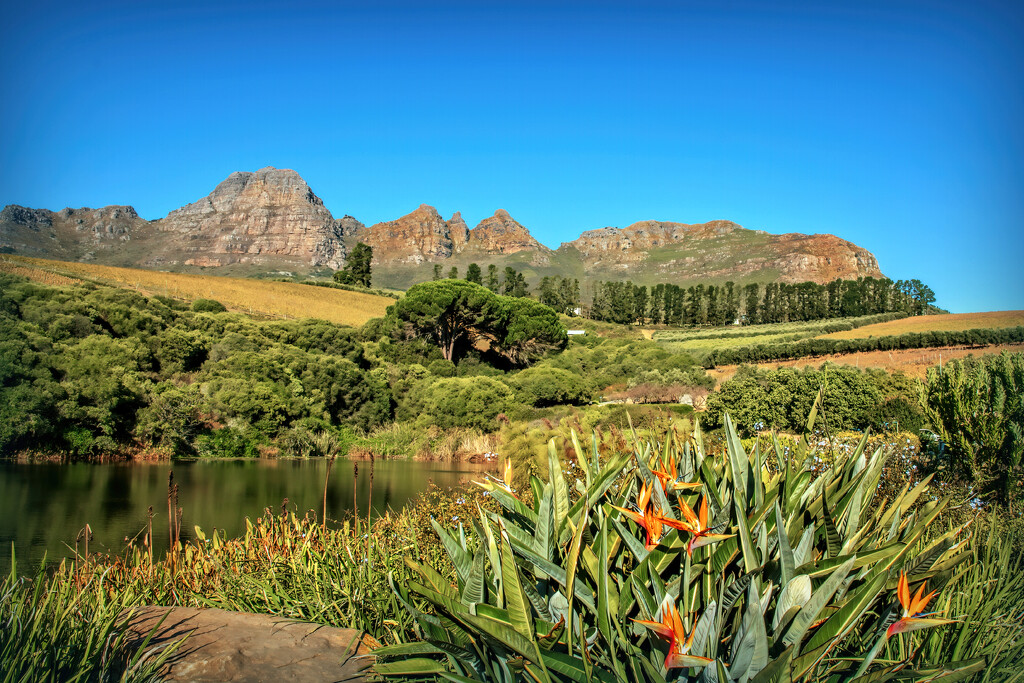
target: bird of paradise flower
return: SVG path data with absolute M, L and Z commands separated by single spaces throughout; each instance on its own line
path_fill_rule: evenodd
M 937 618 L 922 618 L 934 613 L 924 613 L 924 609 L 938 591 L 936 589 L 924 596 L 925 586 L 924 582 L 919 588 L 915 595 L 911 598 L 909 584 L 905 572 L 901 572 L 897 590 L 898 599 L 904 610 L 902 617 L 888 627 L 886 634 L 887 638 L 898 633 L 907 633 L 952 622 L 953 620 Z
M 655 616 L 660 621 L 652 621 L 632 620 L 655 632 L 661 638 L 669 642 L 669 651 L 665 660 L 665 668 L 694 667 L 705 667 L 714 660 L 690 654 L 696 629 L 687 634 L 674 601 L 670 595 L 666 594 Z

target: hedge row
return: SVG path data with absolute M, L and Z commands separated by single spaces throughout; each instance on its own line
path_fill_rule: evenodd
M 795 335 L 806 336 L 811 334 L 820 335 L 856 329 L 863 326 L 872 325 L 908 317 L 907 313 L 902 311 L 869 315 L 853 318 L 846 318 L 816 321 L 805 321 L 747 326 L 738 329 L 722 328 L 703 330 L 668 330 L 656 332 L 653 339 L 660 342 L 680 342 L 709 339 L 721 339 L 764 336 L 791 332 Z

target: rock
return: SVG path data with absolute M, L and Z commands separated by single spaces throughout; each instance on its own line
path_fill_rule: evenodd
M 542 245 L 519 223 L 513 219 L 507 211 L 499 209 L 490 217 L 483 220 L 469 232 L 467 246 L 474 247 L 488 254 L 509 254 L 530 250 L 549 252 L 548 248 Z
M 155 606 L 138 609 L 128 623 L 128 644 L 137 648 L 151 631 L 157 629 L 148 647 L 166 645 L 190 633 L 181 647 L 174 653 L 161 672 L 165 681 L 272 683 L 282 681 L 307 682 L 334 681 L 357 682 L 366 680 L 364 673 L 372 658 L 366 656 L 377 643 L 358 631 L 292 621 L 274 616 L 225 611 L 218 609 L 172 608 Z
M 254 172 L 236 172 L 231 174 L 205 198 L 176 210 L 158 223 L 160 232 L 175 234 L 171 248 L 188 259 L 204 258 L 224 263 L 249 263 L 262 264 L 282 259 L 337 269 L 343 265 L 346 256 L 342 231 L 321 201 L 296 171 L 267 167 Z
M 882 277 L 877 261 L 869 251 L 832 235 L 807 235 L 796 233 L 776 235 L 761 231 L 747 230 L 730 221 L 717 220 L 701 224 L 689 224 L 655 221 L 641 221 L 621 229 L 609 227 L 583 232 L 579 238 L 560 247 L 559 252 L 570 248 L 579 252 L 586 272 L 634 271 L 657 264 L 657 270 L 644 279 L 652 281 L 666 281 L 667 277 L 658 277 L 659 272 L 683 280 L 738 279 L 767 270 L 779 271 L 776 280 L 784 282 L 814 281 L 822 284 L 838 278 Z
M 342 236 L 348 236 L 356 234 L 360 230 L 365 228 L 364 224 L 349 215 L 346 215 L 335 221 L 336 228 Z
M 461 252 L 464 248 L 469 237 L 469 230 L 468 226 L 463 219 L 460 212 L 455 212 L 447 222 L 454 252 Z
M 455 243 L 452 237 L 450 226 L 440 215 L 435 208 L 426 204 L 422 204 L 416 210 L 395 220 L 375 224 L 355 233 L 355 237 L 373 248 L 373 263 L 419 264 L 424 262 L 442 260 L 452 255 Z M 457 217 L 460 222 L 462 217 L 457 214 L 453 218 Z M 460 227 L 457 221 L 456 230 Z

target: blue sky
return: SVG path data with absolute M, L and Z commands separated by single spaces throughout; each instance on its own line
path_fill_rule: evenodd
M 4 0 L 5 39 L 0 45 L 0 202 L 48 208 L 131 204 L 150 219 L 203 196 L 232 171 L 272 166 L 297 169 L 336 216 L 351 214 L 367 224 L 403 215 L 425 201 L 447 215 L 460 209 L 470 226 L 502 207 L 552 248 L 588 229 L 649 219 L 697 222 L 720 218 L 772 232 L 831 232 L 873 251 L 890 278 L 920 278 L 936 290 L 939 304 L 954 311 L 1024 308 L 1024 285 L 1016 267 L 1024 254 L 1024 66 L 1024 2 L 833 2 L 523 3 L 150 3 L 16 3 Z

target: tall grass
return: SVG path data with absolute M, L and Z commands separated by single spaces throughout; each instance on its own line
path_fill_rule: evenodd
M 967 569 L 956 575 L 942 592 L 943 598 L 933 609 L 940 610 L 949 618 L 958 619 L 955 623 L 929 632 L 917 655 L 929 662 L 970 659 L 979 656 L 986 656 L 986 669 L 970 679 L 977 683 L 1024 681 L 1024 581 L 1024 556 L 1020 552 L 1022 537 L 1021 527 L 1006 527 L 997 521 L 989 525 L 988 531 L 975 537 L 970 545 Z M 894 648 L 891 657 L 897 658 L 907 655 Z
M 63 565 L 52 580 L 42 568 L 31 578 L 19 578 L 12 557 L 12 570 L 0 586 L 0 673 L 3 681 L 156 681 L 161 667 L 180 645 L 182 640 L 148 648 L 148 637 L 141 645 L 135 642 L 126 627 L 138 602 L 132 591 L 115 590 L 107 584 L 102 573 L 71 580 L 67 565 Z

